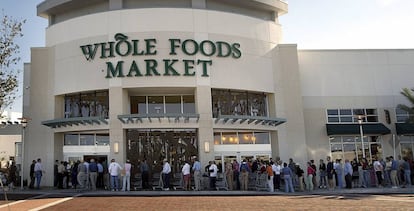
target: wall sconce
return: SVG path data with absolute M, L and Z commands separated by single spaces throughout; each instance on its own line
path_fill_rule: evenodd
M 205 142 L 204 143 L 204 150 L 206 153 L 210 152 L 210 145 L 208 141 L 207 141 Z
M 119 142 L 117 141 L 115 142 L 114 143 L 114 153 L 117 154 L 119 153 Z

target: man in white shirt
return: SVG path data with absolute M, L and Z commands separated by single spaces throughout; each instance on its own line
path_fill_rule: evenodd
M 111 185 L 112 191 L 118 191 L 119 189 L 119 177 L 118 179 L 119 171 L 123 169 L 122 168 L 117 162 L 116 163 L 114 158 L 113 160 L 112 158 L 111 163 L 108 168 L 108 171 L 111 177 Z
M 190 180 L 191 177 L 190 172 L 191 167 L 190 166 L 188 162 L 186 160 L 185 163 L 183 167 L 182 166 L 183 182 L 184 183 L 183 185 L 184 190 L 190 190 L 191 185 Z
M 214 161 L 210 161 L 209 164 L 210 164 L 209 169 L 210 188 L 211 190 L 215 190 L 216 188 L 216 181 L 218 169 Z
M 281 167 L 278 161 L 277 160 L 274 164 L 273 162 L 272 169 L 274 173 L 273 184 L 274 182 L 274 189 L 278 191 L 280 188 L 280 184 L 281 178 L 280 174 L 281 170 Z
M 163 161 L 164 163 L 162 172 L 163 184 L 164 185 L 163 189 L 165 190 L 169 190 L 170 184 L 170 177 L 171 169 L 170 164 L 169 164 L 167 159 L 164 159 Z

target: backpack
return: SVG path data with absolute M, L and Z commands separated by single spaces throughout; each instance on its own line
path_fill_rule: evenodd
M 240 168 L 241 172 L 245 172 L 249 169 L 248 168 L 246 164 L 242 164 Z

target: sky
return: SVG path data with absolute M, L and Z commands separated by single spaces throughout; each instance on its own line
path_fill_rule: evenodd
M 283 36 L 283 43 L 297 44 L 298 49 L 387 49 L 414 48 L 414 0 L 288 0 L 288 13 L 280 16 L 279 22 L 282 26 Z M 36 12 L 36 6 L 44 0 L 0 0 L 0 9 L 4 15 L 8 15 L 20 20 L 27 19 L 23 27 L 23 37 L 16 40 L 20 47 L 21 64 L 15 67 L 20 70 L 23 70 L 23 63 L 30 62 L 30 47 L 43 47 L 45 42 L 45 29 L 48 23 L 46 19 L 37 17 Z M 7 110 L 21 112 L 22 108 L 21 97 L 17 102 Z

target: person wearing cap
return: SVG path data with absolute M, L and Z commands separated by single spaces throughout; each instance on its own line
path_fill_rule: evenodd
M 124 171 L 123 182 L 123 186 L 122 191 L 126 191 L 124 190 L 130 191 L 130 180 L 131 170 L 132 164 L 131 166 L 130 160 L 127 159 L 125 164 L 124 165 Z
M 123 169 L 122 168 L 117 162 L 116 163 L 114 158 L 113 160 L 112 158 L 111 163 L 108 168 L 108 171 L 110 175 L 110 179 L 112 191 L 117 191 L 119 188 L 119 177 L 118 179 L 119 171 Z
M 169 164 L 167 159 L 164 159 L 163 162 L 164 162 L 163 167 L 162 174 L 163 182 L 163 186 L 164 184 L 163 190 L 169 190 L 170 184 L 170 177 L 171 169 L 170 164 Z

